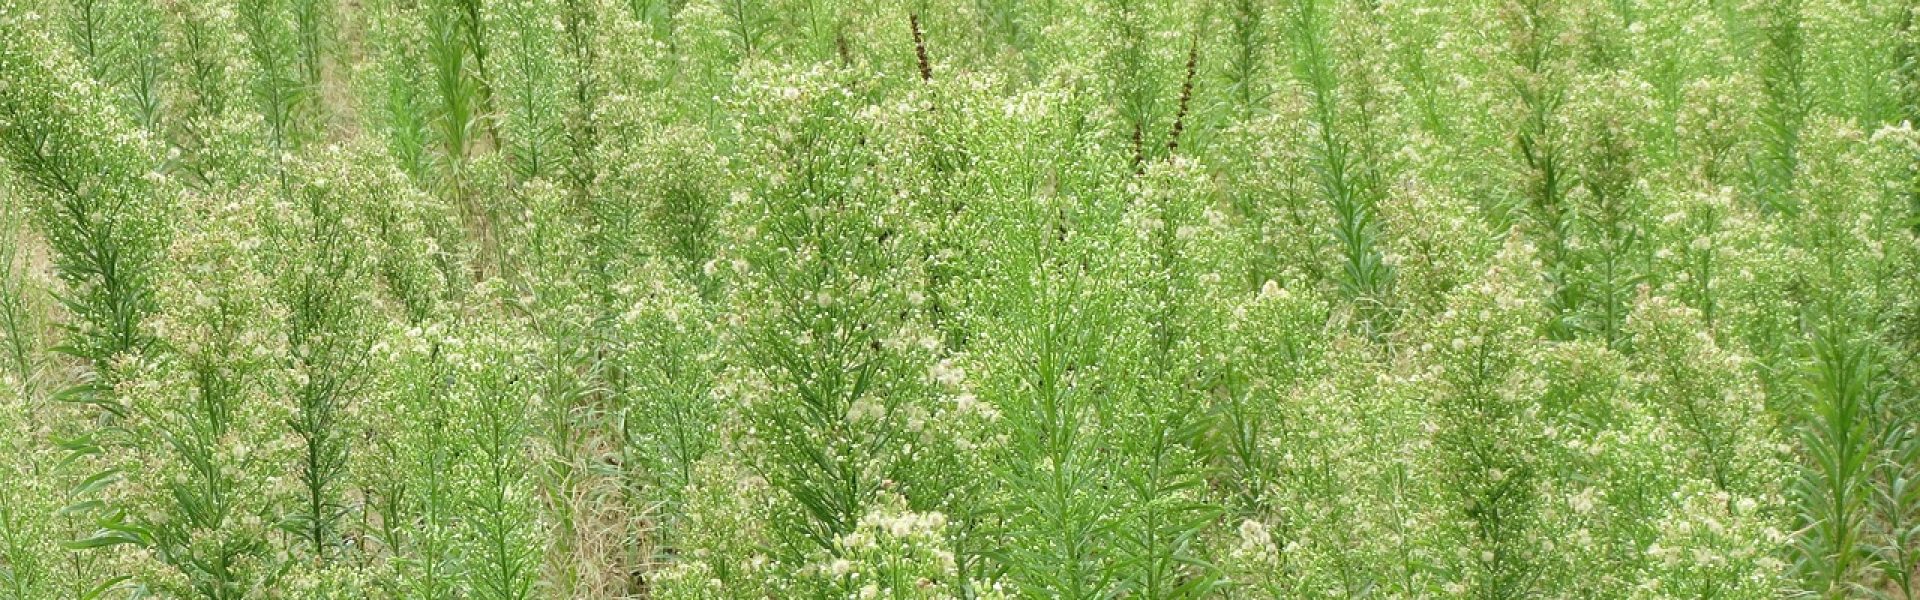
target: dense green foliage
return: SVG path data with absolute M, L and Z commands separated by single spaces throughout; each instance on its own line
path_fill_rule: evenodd
M 0 598 L 861 598 L 1920 598 L 1920 132 L 1920 2 L 1902 0 L 0 0 Z

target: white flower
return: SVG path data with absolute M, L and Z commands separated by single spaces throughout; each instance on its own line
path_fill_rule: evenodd
M 964 381 L 964 370 L 953 364 L 951 359 L 942 359 L 931 368 L 931 376 L 937 382 L 948 387 L 957 387 Z
M 1569 502 L 1574 511 L 1579 514 L 1585 514 L 1591 511 L 1594 506 L 1595 492 L 1594 488 L 1589 487 L 1583 489 L 1572 497 Z
M 1250 546 L 1263 547 L 1271 545 L 1271 537 L 1263 523 L 1252 519 L 1247 519 L 1240 525 L 1239 530 L 1243 546 Z
M 1281 299 L 1286 297 L 1288 293 L 1285 289 L 1280 286 L 1276 281 L 1269 279 L 1263 284 L 1258 296 L 1260 300 Z

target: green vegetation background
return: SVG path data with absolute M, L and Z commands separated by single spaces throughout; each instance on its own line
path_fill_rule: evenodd
M 1920 598 L 1920 430 L 1915 429 L 1920 339 L 1920 2 L 1879 0 L 0 0 L 0 598 L 60 598 Z

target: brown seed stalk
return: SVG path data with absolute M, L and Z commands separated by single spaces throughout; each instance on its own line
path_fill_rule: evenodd
M 1173 153 L 1179 147 L 1179 138 L 1184 130 L 1184 118 L 1188 115 L 1197 67 L 1197 38 L 1190 42 L 1185 74 L 1175 119 L 1171 129 L 1167 145 L 1169 160 Z
M 910 25 L 914 42 L 920 76 L 923 81 L 930 81 L 932 77 L 932 71 L 919 18 L 917 13 L 910 13 Z
M 1135 174 L 1139 175 L 1144 173 L 1145 163 L 1145 155 L 1142 125 L 1138 122 L 1134 122 L 1131 140 L 1133 151 L 1132 162 Z

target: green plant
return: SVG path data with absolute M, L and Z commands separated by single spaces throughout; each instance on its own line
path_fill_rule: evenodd
M 1334 14 L 1316 0 L 1305 0 L 1296 5 L 1290 29 L 1297 54 L 1295 76 L 1305 86 L 1310 117 L 1318 134 L 1316 156 L 1321 192 L 1334 215 L 1333 238 L 1342 260 L 1337 284 L 1352 301 L 1366 326 L 1376 331 L 1387 326 L 1380 320 L 1380 304 L 1388 291 L 1392 275 L 1377 247 L 1376 217 L 1379 179 L 1373 159 L 1355 138 L 1364 133 L 1353 129 L 1356 117 L 1364 129 L 1368 114 L 1351 114 L 1345 97 L 1357 91 L 1340 86 L 1341 67 L 1332 36 Z
M 303 445 L 296 475 L 304 489 L 300 510 L 287 517 L 300 524 L 301 536 L 317 561 L 326 562 L 334 556 L 342 536 L 338 524 L 345 509 L 343 492 L 355 424 L 349 417 L 357 408 L 350 406 L 362 393 L 371 339 L 365 335 L 367 260 L 349 241 L 363 234 L 350 217 L 352 204 L 365 188 L 351 188 L 357 175 L 348 168 L 301 175 L 292 195 L 297 205 L 268 224 L 269 233 L 286 252 L 265 266 L 277 275 L 273 287 L 288 316 L 284 329 L 288 348 L 288 391 L 296 400 L 290 429 Z M 331 162 L 352 166 L 352 159 L 336 155 Z
M 1766 135 L 1761 142 L 1765 151 L 1754 164 L 1755 190 L 1764 206 L 1776 211 L 1791 212 L 1796 209 L 1790 202 L 1788 193 L 1794 188 L 1799 159 L 1801 129 L 1809 111 L 1801 7 L 1799 0 L 1780 0 L 1766 3 L 1760 12 L 1757 26 L 1763 39 L 1760 50 L 1761 80 L 1766 103 L 1760 126 Z
M 1855 571 L 1863 566 L 1863 554 L 1866 549 L 1865 530 L 1870 509 L 1870 476 L 1879 436 L 1874 433 L 1874 414 L 1882 400 L 1881 369 L 1872 347 L 1827 331 L 1813 341 L 1807 382 L 1812 402 L 1804 442 L 1810 463 L 1796 488 L 1803 512 L 1801 519 L 1811 531 L 1800 541 L 1809 589 L 1826 597 L 1843 597 L 1848 594 Z

